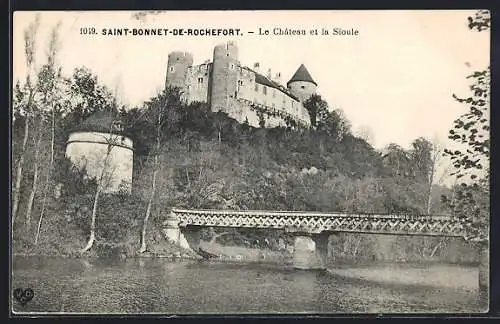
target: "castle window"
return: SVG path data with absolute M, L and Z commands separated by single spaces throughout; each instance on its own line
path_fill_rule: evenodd
M 234 69 L 234 64 L 230 64 L 230 69 Z
M 226 53 L 226 56 L 229 57 L 229 53 L 230 52 Z
M 263 91 L 264 95 L 267 95 L 267 87 L 265 86 L 263 86 Z
M 174 72 L 175 69 L 174 66 L 172 66 L 169 68 L 170 72 Z
M 199 79 L 198 77 L 198 81 L 199 85 L 201 83 L 203 83 L 203 79 L 201 76 Z
M 255 91 L 258 91 L 259 89 L 259 87 L 257 83 L 255 85 Z
M 235 91 L 234 96 L 234 98 L 237 98 L 237 91 Z
M 243 80 L 238 80 L 238 85 L 242 86 L 243 84 Z
M 300 87 L 303 89 L 305 89 L 305 86 L 303 85 Z

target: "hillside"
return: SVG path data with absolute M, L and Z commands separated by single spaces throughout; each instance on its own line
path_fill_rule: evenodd
M 431 144 L 423 138 L 415 140 L 412 150 L 406 151 L 396 145 L 390 145 L 384 157 L 364 140 L 352 134 L 347 120 L 318 96 L 312 97 L 305 105 L 314 117 L 312 129 L 305 129 L 292 124 L 281 128 L 255 128 L 237 122 L 221 112 L 212 112 L 209 106 L 202 103 L 182 104 L 177 89 L 169 89 L 134 109 L 119 108 L 112 96 L 88 70 L 79 69 L 68 82 L 73 95 L 82 98 L 76 107 L 68 100 L 62 102 L 64 108 L 55 118 L 53 181 L 49 185 L 61 188 L 58 198 L 45 189 L 37 191 L 35 195 L 47 204 L 33 204 L 30 213 L 39 216 L 45 208 L 46 219 L 40 223 L 40 238 L 53 231 L 65 234 L 55 239 L 41 239 L 35 250 L 44 250 L 40 245 L 58 245 L 55 251 L 78 250 L 76 242 L 84 246 L 92 212 L 92 199 L 95 195 L 98 179 L 85 180 L 85 170 L 75 170 L 64 157 L 65 141 L 72 131 L 84 129 L 86 119 L 100 111 L 107 111 L 122 120 L 125 134 L 134 140 L 134 173 L 132 194 L 104 195 L 96 210 L 97 246 L 124 244 L 124 255 L 135 255 L 139 245 L 141 228 L 151 194 L 152 177 L 155 172 L 155 194 L 151 203 L 151 218 L 146 229 L 150 242 L 170 207 L 200 208 L 367 212 L 418 214 L 426 214 L 431 193 L 431 213 L 446 213 L 448 208 L 440 204 L 440 195 L 449 193 L 444 188 L 429 191 L 428 175 L 431 169 Z M 331 240 L 336 242 L 332 252 L 343 258 L 382 258 L 437 258 L 450 242 L 432 238 L 380 238 L 355 235 L 343 235 Z M 225 244 L 243 244 L 275 250 L 281 237 L 290 243 L 290 238 L 277 231 L 253 231 L 240 229 L 220 238 L 218 242 Z M 37 168 L 24 168 L 23 187 L 19 215 L 27 215 L 26 204 L 33 182 L 34 171 L 47 163 L 47 156 L 26 155 L 26 166 L 36 160 Z M 15 252 L 32 251 L 34 245 L 31 238 L 38 229 L 27 222 L 15 226 Z M 22 146 L 24 118 L 20 114 L 15 121 L 13 131 L 14 154 Z M 42 135 L 39 145 L 50 148 L 50 137 L 39 128 Z M 202 238 L 209 241 L 217 231 L 206 229 Z M 445 253 L 452 262 L 460 259 L 460 254 Z M 406 246 L 403 252 L 392 253 L 401 243 Z M 388 253 L 376 253 L 380 244 Z M 148 250 L 154 249 L 155 244 L 148 244 Z M 18 87 L 19 97 L 24 90 Z M 116 219 L 117 209 L 122 215 Z

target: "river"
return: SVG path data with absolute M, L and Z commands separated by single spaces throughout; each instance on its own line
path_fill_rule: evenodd
M 118 260 L 45 258 L 35 257 L 24 258 L 16 257 L 13 261 L 12 288 L 32 288 L 35 294 L 32 300 L 23 306 L 14 299 L 12 305 L 15 312 L 27 312 L 117 314 L 220 314 L 333 313 L 460 312 L 477 312 L 477 288 L 462 281 L 476 282 L 477 269 L 453 265 L 411 266 L 365 266 L 361 269 L 353 268 L 334 269 L 330 272 L 297 270 L 279 264 L 206 262 L 198 261 L 176 261 L 149 258 Z M 447 284 L 429 280 L 436 277 L 432 272 L 456 279 Z M 411 282 L 412 273 L 417 273 L 420 282 Z M 377 280 L 378 273 L 384 273 L 381 280 Z M 392 278 L 404 278 L 404 280 L 389 280 Z M 428 283 L 422 273 L 427 273 Z

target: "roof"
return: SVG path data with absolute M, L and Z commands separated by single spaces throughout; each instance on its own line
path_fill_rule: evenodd
M 106 132 L 110 132 L 111 129 L 114 134 L 123 132 L 120 126 L 120 122 L 119 118 L 113 116 L 111 112 L 102 110 L 104 111 L 98 111 L 94 113 L 84 120 L 80 125 L 79 130 L 83 131 Z M 115 124 L 112 128 L 112 124 Z
M 317 84 L 312 78 L 310 74 L 304 65 L 305 64 L 301 64 L 300 66 L 292 77 L 288 82 L 287 85 L 292 82 L 299 81 L 303 81 L 310 82 L 316 85 L 317 87 Z
M 282 92 L 297 101 L 300 101 L 299 98 L 290 93 L 288 89 L 281 85 L 276 82 L 269 79 L 263 75 L 258 73 L 255 71 L 247 67 L 242 67 L 254 73 L 255 73 L 255 82 L 261 84 L 274 88 Z

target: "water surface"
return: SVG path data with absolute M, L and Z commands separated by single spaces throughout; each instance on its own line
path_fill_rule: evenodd
M 466 285 L 441 285 L 435 282 L 401 280 L 387 281 L 393 274 L 396 279 L 400 271 L 412 270 L 415 266 L 381 267 L 376 265 L 363 267 L 364 275 L 356 276 L 354 267 L 348 276 L 342 274 L 347 269 L 337 272 L 295 270 L 283 265 L 187 261 L 177 262 L 166 259 L 93 260 L 31 257 L 13 259 L 13 288 L 32 288 L 36 294 L 32 300 L 22 307 L 15 299 L 12 306 L 16 312 L 118 313 L 127 314 L 159 313 L 166 314 L 291 313 L 335 313 L 458 312 L 478 312 L 477 290 Z M 434 265 L 427 268 L 436 272 L 461 273 L 461 278 L 474 281 L 476 272 L 464 267 L 449 265 Z M 366 270 L 372 268 L 374 272 L 386 272 L 383 280 L 379 281 L 366 275 Z

